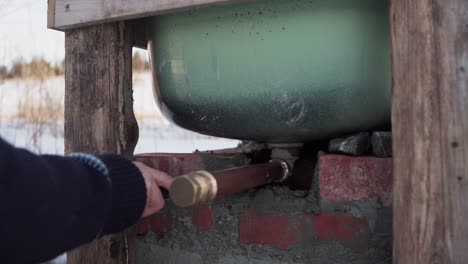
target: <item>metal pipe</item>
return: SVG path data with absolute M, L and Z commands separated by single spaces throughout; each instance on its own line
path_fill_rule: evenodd
M 273 182 L 283 182 L 289 175 L 289 168 L 286 162 L 281 160 L 273 160 L 268 163 L 248 166 L 212 172 L 202 171 L 193 172 L 175 178 L 170 189 L 170 197 L 174 204 L 179 207 L 187 207 L 211 201 L 218 196 L 240 192 L 252 188 L 267 184 Z

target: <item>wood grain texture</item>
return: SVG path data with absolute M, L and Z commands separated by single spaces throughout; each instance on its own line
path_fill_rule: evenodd
M 394 263 L 467 263 L 468 259 L 468 73 L 468 0 L 392 0 L 391 13 L 393 55 L 393 105 L 392 114 L 394 165 Z
M 254 1 L 256 0 L 135 0 L 131 1 L 127 0 L 81 0 L 77 1 L 63 0 L 55 0 L 56 6 L 55 10 L 54 27 L 56 29 L 63 30 L 101 23 L 115 21 L 125 20 L 138 18 L 190 8 L 197 8 L 210 5 L 214 5 L 234 3 L 239 2 Z
M 138 128 L 133 111 L 132 88 L 132 32 L 133 26 L 126 22 L 115 22 L 66 32 L 65 43 L 66 52 L 65 71 L 65 149 L 66 153 L 81 151 L 103 153 L 119 153 L 131 158 L 138 138 Z M 133 228 L 124 232 L 105 237 L 68 253 L 68 264 L 95 263 L 134 263 L 135 257 L 135 232 Z

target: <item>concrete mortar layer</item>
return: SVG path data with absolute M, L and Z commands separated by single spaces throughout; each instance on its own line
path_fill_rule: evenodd
M 193 223 L 193 215 L 196 209 L 184 209 L 176 208 L 169 203 L 163 213 L 169 214 L 172 218 L 170 231 L 159 237 L 151 232 L 144 236 L 139 238 L 137 242 L 137 263 L 141 264 L 152 263 L 191 264 L 189 263 L 213 264 L 248 263 L 256 264 L 271 263 L 301 263 L 305 264 L 340 263 L 358 264 L 363 263 L 391 263 L 391 211 L 387 208 L 382 208 L 376 199 L 346 203 L 334 204 L 323 200 L 317 201 L 317 194 L 300 191 L 292 191 L 286 187 L 270 186 L 260 189 L 252 190 L 218 199 L 211 204 L 213 216 L 213 227 L 203 231 Z M 240 216 L 249 209 L 253 209 L 257 213 L 267 215 L 287 215 L 291 221 L 299 221 L 300 217 L 314 213 L 319 213 L 321 207 L 324 212 L 344 212 L 365 220 L 369 227 L 369 234 L 357 239 L 364 241 L 360 246 L 351 248 L 337 240 L 319 239 L 313 234 L 301 235 L 302 239 L 297 243 L 291 245 L 284 250 L 280 250 L 269 246 L 247 244 L 240 242 L 239 229 Z

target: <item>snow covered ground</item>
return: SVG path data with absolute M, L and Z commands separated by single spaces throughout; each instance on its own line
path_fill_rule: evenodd
M 45 80 L 8 80 L 0 84 L 0 136 L 16 146 L 24 147 L 36 152 L 54 154 L 62 154 L 64 149 L 63 134 L 63 113 L 64 91 L 64 77 L 56 77 Z M 153 96 L 151 75 L 148 71 L 134 74 L 134 109 L 140 128 L 140 138 L 134 153 L 163 152 L 170 152 L 175 153 L 192 152 L 196 149 L 200 150 L 221 149 L 237 146 L 238 141 L 211 137 L 188 131 L 171 124 L 162 115 L 156 105 Z

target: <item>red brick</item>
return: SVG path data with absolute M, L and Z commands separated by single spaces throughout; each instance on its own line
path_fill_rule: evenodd
M 319 176 L 320 196 L 332 202 L 354 201 L 376 197 L 380 198 L 384 206 L 388 207 L 391 206 L 392 174 L 392 158 L 360 157 L 353 157 L 338 155 L 324 155 L 320 157 L 319 166 Z
M 145 235 L 147 234 L 149 229 L 149 225 L 148 218 L 143 218 L 145 219 L 140 219 L 137 224 L 136 231 L 137 229 L 137 235 Z
M 171 219 L 170 214 L 166 213 L 157 213 L 151 217 L 150 223 L 151 227 L 151 230 L 155 233 L 157 237 L 162 238 L 166 233 L 170 231 L 171 225 Z
M 341 213 L 334 213 L 332 214 L 321 214 L 314 217 L 314 229 L 315 233 L 319 238 L 326 239 L 338 240 L 344 242 L 348 244 L 352 243 L 355 238 L 357 234 L 368 234 L 369 230 L 365 219 L 357 218 L 349 214 Z
M 210 207 L 206 206 L 205 207 L 197 208 L 195 209 L 192 220 L 194 225 L 198 226 L 199 229 L 204 230 L 208 230 L 212 228 L 214 226 L 213 219 L 212 209 Z
M 239 230 L 240 242 L 248 244 L 267 245 L 282 250 L 284 250 L 305 238 L 310 237 L 321 239 L 334 240 L 341 242 L 351 247 L 361 243 L 362 234 L 367 235 L 369 231 L 366 221 L 363 219 L 357 218 L 349 214 L 341 213 L 335 213 L 314 215 L 291 216 L 284 214 L 261 214 L 250 208 L 240 216 Z
M 298 243 L 299 239 L 296 225 L 290 223 L 288 215 L 266 215 L 260 214 L 253 210 L 248 210 L 240 216 L 239 232 L 241 242 L 248 244 L 268 245 L 282 250 L 286 249 L 291 245 Z

